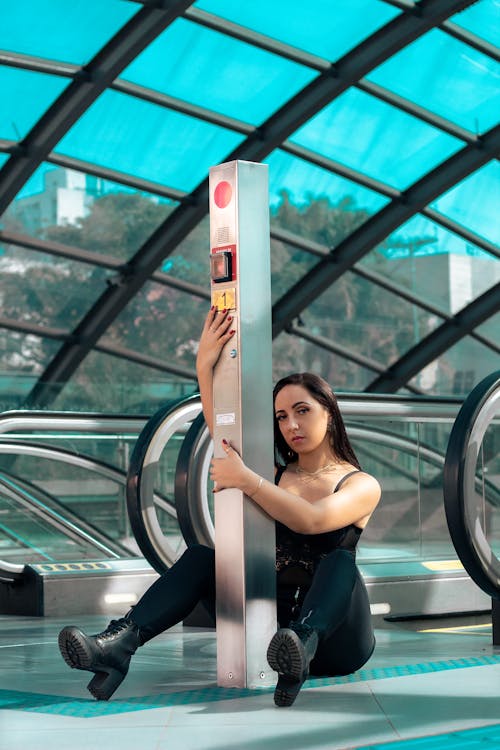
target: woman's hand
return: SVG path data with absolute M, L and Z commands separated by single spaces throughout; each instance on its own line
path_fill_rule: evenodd
M 210 473 L 211 479 L 215 482 L 214 491 L 215 492 L 228 488 L 237 488 L 243 491 L 247 490 L 249 486 L 253 486 L 252 481 L 254 474 L 251 470 L 247 468 L 237 451 L 233 449 L 227 441 L 223 440 L 223 448 L 226 454 L 225 458 L 212 459 Z
M 203 372 L 212 371 L 218 360 L 224 346 L 234 334 L 236 332 L 231 327 L 233 320 L 232 316 L 229 316 L 226 310 L 218 311 L 214 306 L 208 312 L 199 342 L 196 363 L 198 373 Z

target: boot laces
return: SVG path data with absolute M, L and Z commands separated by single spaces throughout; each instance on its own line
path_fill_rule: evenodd
M 313 630 L 308 624 L 301 622 L 295 622 L 292 624 L 291 622 L 291 628 L 299 637 L 303 641 L 307 639 L 312 634 Z
M 131 625 L 131 621 L 124 617 L 117 620 L 112 620 L 104 631 L 98 634 L 97 638 L 108 638 L 117 635 L 122 631 L 127 629 Z

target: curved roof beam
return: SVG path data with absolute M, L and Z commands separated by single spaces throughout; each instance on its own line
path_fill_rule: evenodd
M 389 367 L 386 372 L 374 380 L 364 391 L 374 393 L 393 393 L 403 386 L 408 387 L 408 382 L 426 366 L 432 362 L 458 341 L 487 319 L 498 310 L 498 301 L 500 297 L 500 284 L 497 284 L 460 311 L 452 318 L 446 321 Z
M 226 161 L 241 159 L 260 161 L 283 142 L 305 122 L 367 73 L 415 39 L 441 23 L 454 13 L 469 6 L 473 0 L 422 0 L 415 12 L 403 13 L 381 28 L 320 75 L 284 105 L 227 157 Z M 74 331 L 71 341 L 64 344 L 49 365 L 28 397 L 27 403 L 35 401 L 39 404 L 46 404 L 56 395 L 86 356 L 95 346 L 108 327 L 163 260 L 167 257 L 208 212 L 208 179 L 205 179 L 150 237 L 128 263 L 127 273 L 115 285 L 111 285 L 88 311 Z
M 273 336 L 277 335 L 283 330 L 319 295 L 335 282 L 338 278 L 398 227 L 427 206 L 431 201 L 489 161 L 497 156 L 500 146 L 500 126 L 496 126 L 481 137 L 479 146 L 467 145 L 462 149 L 411 186 L 403 193 L 400 199 L 395 199 L 362 225 L 332 250 L 328 257 L 322 260 L 301 279 L 274 305 L 273 326 Z
M 0 172 L 0 216 L 18 192 L 41 163 L 76 121 L 134 58 L 190 5 L 193 0 L 171 0 L 166 8 L 143 8 L 128 22 L 117 33 L 78 74 L 20 143 Z

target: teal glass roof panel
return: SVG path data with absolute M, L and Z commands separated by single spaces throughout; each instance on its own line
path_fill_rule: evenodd
M 45 173 L 54 169 L 53 164 L 43 162 L 24 184 L 22 188 L 17 195 L 16 198 L 26 197 L 41 192 L 45 189 Z
M 137 415 L 151 415 L 168 401 L 191 395 L 196 389 L 194 380 L 184 378 L 179 375 L 161 371 L 117 356 L 94 350 L 83 361 L 71 379 L 50 407 L 57 410 L 91 411 Z
M 333 3 L 329 0 L 311 0 L 306 6 L 299 0 L 275 0 L 271 3 L 266 0 L 254 0 L 250 2 L 243 0 L 198 0 L 194 6 L 205 11 L 221 16 L 237 24 L 249 27 L 253 30 L 329 60 L 336 60 L 401 12 L 377 0 L 337 0 Z
M 174 209 L 177 203 L 171 200 L 152 195 L 105 179 L 74 170 L 43 163 L 8 208 L 3 217 L 4 226 L 9 230 L 63 244 L 72 247 L 127 260 L 138 250 L 140 246 L 167 217 Z
M 2 3 L 2 22 L 0 28 L 0 49 L 59 61 L 81 64 L 88 62 L 99 50 L 138 10 L 138 5 L 117 0 L 74 0 L 70 4 L 65 0 L 51 0 L 42 4 L 37 0 L 22 0 L 22 2 Z
M 318 262 L 318 258 L 311 254 L 303 251 L 279 239 L 271 237 L 271 292 L 273 304 L 283 295 L 306 273 Z M 274 224 L 271 218 L 271 229 Z
M 500 108 L 500 89 L 498 82 L 500 75 L 500 65 L 490 57 L 436 29 L 430 32 L 402 50 L 369 74 L 367 79 L 475 133 L 485 132 L 497 121 Z
M 66 78 L 51 76 L 46 74 L 4 66 L 0 66 L 0 89 L 2 93 L 2 107 L 0 113 L 0 138 L 18 141 L 23 139 L 41 116 L 67 86 L 69 82 Z
M 210 306 L 209 301 L 154 282 L 147 282 L 129 303 L 108 329 L 106 337 L 124 347 L 157 359 L 161 362 L 194 370 L 197 347 L 204 319 Z
M 295 335 L 283 332 L 273 342 L 273 382 L 294 372 L 306 371 L 313 372 L 325 378 L 329 383 L 335 392 L 361 392 L 374 378 L 374 373 L 343 356 L 335 354 L 320 347 Z
M 0 348 L 2 352 L 1 363 L 2 367 L 1 372 L 3 376 L 13 373 L 20 376 L 24 379 L 30 376 L 37 378 L 46 366 L 56 354 L 61 345 L 60 341 L 44 338 L 34 334 L 14 331 L 0 327 Z M 0 395 L 0 402 L 4 397 Z
M 498 214 L 500 202 L 500 164 L 496 161 L 492 161 L 471 175 L 432 203 L 431 207 L 482 237 L 500 246 L 500 223 L 498 219 Z
M 8 160 L 9 156 L 9 154 L 4 153 L 0 153 L 0 167 Z
M 148 194 L 123 185 L 75 170 L 43 164 L 32 180 L 32 191 L 18 195 L 5 213 L 5 220 L 16 226 L 14 230 L 30 236 L 41 237 L 64 245 L 126 260 L 130 258 L 175 208 L 176 202 Z
M 174 252 L 167 257 L 158 270 L 174 277 L 203 287 L 209 292 L 210 267 L 208 242 L 210 236 L 209 217 L 207 214 L 197 225 L 177 246 Z
M 465 396 L 484 378 L 492 372 L 498 370 L 498 353 L 480 343 L 469 336 L 461 340 L 428 365 L 417 375 L 410 382 L 415 385 L 429 395 L 452 396 Z
M 169 95 L 254 125 L 259 124 L 317 75 L 316 71 L 199 25 L 179 18 L 126 69 L 121 77 L 139 85 L 155 89 Z
M 436 307 L 446 315 L 454 314 L 496 283 L 500 277 L 500 264 L 492 255 L 466 241 L 458 235 L 441 227 L 423 216 L 417 215 L 401 226 L 380 245 L 361 260 L 359 266 L 375 272 L 419 298 Z
M 104 292 L 110 273 L 105 269 L 21 247 L 3 244 L 0 248 L 0 273 L 2 280 L 2 315 L 17 322 L 25 321 L 32 324 L 57 328 L 70 332 L 79 322 L 93 302 Z
M 220 127 L 114 91 L 106 91 L 78 121 L 57 146 L 57 152 L 91 162 L 186 191 L 191 191 L 206 175 L 210 166 L 224 161 L 228 154 L 243 140 L 243 136 Z
M 289 140 L 339 162 L 399 189 L 406 188 L 463 146 L 461 141 L 359 90 L 350 89 L 325 108 L 303 126 Z
M 478 333 L 482 335 L 494 342 L 498 346 L 500 346 L 500 312 L 494 315 L 474 330 Z
M 500 12 L 498 0 L 481 0 L 478 2 L 474 2 L 470 7 L 450 18 L 452 22 L 483 39 L 497 46 L 500 44 Z
M 278 208 L 286 195 L 289 202 L 297 207 L 305 207 L 317 200 L 327 199 L 333 206 L 342 202 L 352 210 L 356 210 L 363 214 L 365 219 L 388 203 L 388 198 L 354 182 L 302 159 L 298 158 L 278 149 L 273 152 L 265 161 L 269 166 L 269 179 L 270 201 L 273 210 Z M 275 211 L 275 217 L 277 221 L 279 212 Z
M 331 340 L 337 345 L 344 346 L 347 350 L 369 358 L 383 368 L 389 366 L 438 326 L 442 321 L 394 294 L 349 271 L 339 279 L 313 301 L 301 315 L 307 330 Z

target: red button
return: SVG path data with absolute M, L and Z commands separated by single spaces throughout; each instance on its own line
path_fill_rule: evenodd
M 214 193 L 214 200 L 216 204 L 219 208 L 225 208 L 229 203 L 232 197 L 232 188 L 230 183 L 226 181 L 222 181 L 217 184 Z

